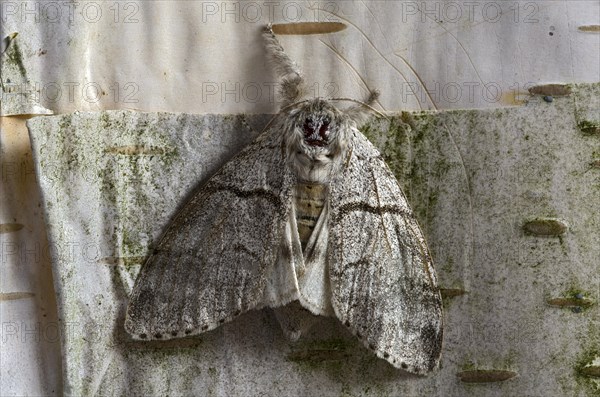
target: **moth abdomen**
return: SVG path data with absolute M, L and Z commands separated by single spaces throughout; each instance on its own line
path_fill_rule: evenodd
M 301 245 L 304 250 L 308 241 L 321 214 L 325 200 L 327 196 L 327 185 L 307 182 L 299 182 L 294 191 L 294 198 L 296 209 L 296 219 Z

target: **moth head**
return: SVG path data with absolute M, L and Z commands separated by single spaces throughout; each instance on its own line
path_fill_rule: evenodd
M 365 102 L 355 101 L 358 105 L 345 109 L 340 109 L 333 104 L 337 101 L 350 99 L 340 98 L 328 100 L 319 98 L 302 101 L 290 106 L 287 116 L 291 123 L 291 132 L 295 137 L 295 142 L 309 152 L 335 151 L 340 141 L 346 139 L 345 135 L 352 129 L 364 123 L 375 112 L 371 105 L 378 98 L 378 92 L 374 91 Z
M 304 141 L 306 145 L 313 147 L 322 147 L 328 144 L 331 138 L 331 132 L 330 127 L 331 119 L 326 115 L 308 115 L 305 119 L 302 127 L 304 135 Z
M 303 101 L 289 111 L 288 116 L 290 131 L 288 131 L 296 149 L 303 151 L 308 155 L 315 156 L 321 154 L 327 154 L 337 152 L 339 147 L 340 139 L 348 127 L 348 117 L 330 102 L 320 98 Z
M 343 114 L 334 106 L 325 100 L 319 99 L 315 99 L 307 102 L 296 111 L 292 111 L 294 115 L 296 129 L 301 132 L 303 143 L 309 147 L 325 147 L 336 140 L 339 134 L 340 127 L 343 123 Z

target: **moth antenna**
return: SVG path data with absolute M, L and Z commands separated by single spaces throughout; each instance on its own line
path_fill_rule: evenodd
M 384 118 L 389 119 L 386 115 L 368 104 L 364 102 L 350 98 L 346 98 L 340 97 L 338 98 L 329 98 L 326 100 L 333 101 L 349 101 L 354 102 L 361 105 L 360 106 L 355 108 L 358 108 L 363 107 L 369 109 L 371 112 L 376 114 Z M 346 111 L 354 109 L 354 108 L 351 108 Z
M 289 109 L 292 108 L 297 105 L 304 103 L 309 102 L 309 100 L 302 100 L 302 101 L 291 103 L 285 106 L 280 108 L 280 113 L 284 112 Z M 273 122 L 277 119 L 278 115 L 279 114 L 277 114 L 272 117 L 271 118 L 267 124 L 263 129 L 262 132 L 264 132 L 268 130 L 271 126 Z
M 375 109 L 372 105 L 376 102 L 380 94 L 378 90 L 371 90 L 368 96 L 364 102 L 363 102 L 348 98 L 334 98 L 334 100 L 346 100 L 358 103 L 357 105 L 349 108 L 345 112 L 351 119 L 355 121 L 358 126 L 364 123 L 374 114 L 387 118 L 384 114 Z
M 370 90 L 369 95 L 365 101 L 365 104 L 369 106 L 371 106 L 376 102 L 380 95 L 380 91 L 376 89 L 374 90 Z
M 302 89 L 304 82 L 301 71 L 297 65 L 285 52 L 275 35 L 272 29 L 272 25 L 268 24 L 264 29 L 263 34 L 269 59 L 274 66 L 277 73 L 281 81 L 279 85 L 279 93 L 282 98 L 282 108 L 296 101 L 302 94 Z

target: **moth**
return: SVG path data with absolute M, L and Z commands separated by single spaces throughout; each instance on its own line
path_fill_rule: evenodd
M 377 150 L 356 128 L 376 112 L 372 106 L 379 93 L 371 92 L 368 98 L 345 109 L 334 106 L 334 100 L 304 98 L 305 84 L 299 67 L 287 56 L 269 25 L 263 33 L 268 54 L 281 80 L 279 88 L 282 106 L 271 127 L 224 166 L 201 187 L 175 216 L 141 270 L 132 290 L 124 327 L 133 338 L 143 340 L 161 340 L 194 335 L 211 330 L 250 310 L 266 307 L 280 309 L 278 317 L 306 309 L 315 315 L 335 316 L 374 353 L 396 367 L 416 374 L 425 374 L 438 366 L 442 342 L 442 303 L 435 272 L 424 237 L 397 181 Z

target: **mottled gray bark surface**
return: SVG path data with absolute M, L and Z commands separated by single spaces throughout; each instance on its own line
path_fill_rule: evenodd
M 441 370 L 426 378 L 408 376 L 370 353 L 334 319 L 323 319 L 306 337 L 293 344 L 285 339 L 271 311 L 251 312 L 198 338 L 146 343 L 131 340 L 123 328 L 124 312 L 133 282 L 150 244 L 156 239 L 196 184 L 201 183 L 257 135 L 242 124 L 240 116 L 226 116 L 114 111 L 33 118 L 29 123 L 36 169 L 43 195 L 59 306 L 64 365 L 64 391 L 71 395 L 253 395 L 276 396 L 313 395 L 421 396 L 594 395 L 599 391 L 598 370 L 600 363 L 599 261 L 600 253 L 600 146 L 599 117 L 600 85 L 572 86 L 572 94 L 546 102 L 536 95 L 524 106 L 506 109 L 397 114 L 370 122 L 362 130 L 375 143 L 400 181 L 425 232 L 444 293 L 445 336 Z M 271 116 L 247 116 L 247 122 L 260 131 Z

